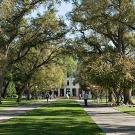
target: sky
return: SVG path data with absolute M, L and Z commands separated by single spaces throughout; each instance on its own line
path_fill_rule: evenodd
M 57 13 L 56 14 L 58 18 L 61 17 L 65 20 L 65 23 L 68 24 L 66 25 L 70 27 L 70 21 L 66 18 L 66 14 L 71 11 L 72 11 L 72 7 L 73 8 L 71 3 L 67 3 L 63 2 L 62 3 L 56 6 Z M 45 9 L 45 8 L 43 5 L 41 6 L 32 12 L 31 17 L 36 17 L 36 16 L 39 12 L 40 14 L 44 13 Z M 70 37 L 71 38 L 72 37 L 70 33 L 69 36 L 67 33 L 66 37 Z
M 56 13 L 60 16 L 65 16 L 66 14 L 67 13 L 71 11 L 72 9 L 72 4 L 70 3 L 63 3 L 59 6 L 57 6 L 58 13 Z
M 72 10 L 72 4 L 70 3 L 66 3 L 65 2 L 61 3 L 61 4 L 56 6 L 56 10 L 58 11 L 57 14 L 57 16 L 60 16 L 66 18 L 65 15 Z M 32 12 L 32 16 L 35 17 L 37 13 L 41 13 L 41 15 L 44 11 L 44 6 L 40 6 L 40 7 Z
M 58 18 L 61 17 L 65 20 L 66 25 L 69 27 L 71 26 L 70 20 L 67 19 L 66 14 L 70 12 L 71 10 L 72 12 L 72 8 L 73 8 L 71 3 L 67 3 L 63 2 L 62 3 L 56 6 L 56 9 L 57 13 L 56 14 Z M 36 9 L 32 11 L 31 15 L 26 15 L 26 18 L 31 18 L 31 17 L 35 18 L 36 17 L 38 13 L 42 15 L 46 9 L 45 10 L 45 6 L 42 5 Z M 74 38 L 74 36 L 70 33 L 66 35 L 67 38 L 71 37 L 69 38 Z

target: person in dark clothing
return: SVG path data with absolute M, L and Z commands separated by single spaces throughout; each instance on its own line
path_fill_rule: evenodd
M 47 103 L 48 103 L 49 97 L 49 93 L 46 94 Z
M 50 89 L 49 93 L 50 101 L 52 97 L 52 91 Z
M 87 99 L 88 101 L 88 95 L 85 91 L 83 98 L 84 98 L 84 102 L 85 106 L 88 106 Z

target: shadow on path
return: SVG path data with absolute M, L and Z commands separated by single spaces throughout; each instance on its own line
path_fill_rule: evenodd
M 104 104 L 92 104 L 87 107 L 85 107 L 83 106 L 84 110 L 86 111 L 88 115 L 90 115 L 93 120 L 99 125 L 99 127 L 105 131 L 107 135 L 135 135 L 135 116 L 132 116 L 126 113 L 123 113 L 114 109 L 114 108 L 108 105 Z M 81 105 L 83 105 L 83 104 L 84 103 L 80 102 Z
M 45 105 L 32 111 L 30 111 L 24 114 L 8 121 L 0 124 L 0 135 L 104 135 L 101 129 L 97 127 L 97 126 L 94 122 L 89 120 L 89 118 L 80 106 L 76 102 L 72 101 L 57 101 L 54 103 L 50 103 L 52 104 Z
M 0 110 L 0 122 L 3 122 L 15 117 L 16 116 L 26 113 L 28 111 L 35 109 L 40 106 L 44 105 L 45 103 L 45 101 L 41 101 L 41 102 L 34 103 L 22 105 L 22 106 L 13 107 L 7 108 L 3 110 Z

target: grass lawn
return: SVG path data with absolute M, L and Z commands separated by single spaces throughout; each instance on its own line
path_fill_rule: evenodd
M 4 123 L 0 123 L 0 135 L 105 135 L 102 131 L 90 118 L 84 111 L 81 107 L 81 106 L 76 103 L 75 101 L 71 100 L 59 100 L 47 105 L 43 106 L 32 111 L 28 112 L 24 115 L 23 116 L 19 116 Z
M 115 107 L 113 108 L 122 112 L 130 114 L 130 115 L 134 115 L 135 117 L 135 107 L 130 106 L 132 107 L 126 106 L 117 106 L 119 107 Z M 135 102 L 135 95 L 132 100 L 133 100 L 134 104 Z
M 117 106 L 119 107 L 113 107 L 116 109 L 122 112 L 127 113 L 131 115 L 134 115 L 135 117 L 135 107 L 121 106 Z
M 21 103 L 18 104 L 16 101 L 16 99 L 4 99 L 3 101 L 2 99 L 2 104 L 0 104 L 0 110 L 12 107 L 15 107 L 23 105 L 32 103 L 37 102 L 42 100 L 28 100 L 30 101 L 26 100 L 23 99 Z

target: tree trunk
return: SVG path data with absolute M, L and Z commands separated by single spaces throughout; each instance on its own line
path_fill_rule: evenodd
M 27 100 L 30 100 L 30 95 L 31 95 L 30 91 L 29 84 L 26 84 L 26 88 L 27 96 Z
M 26 84 L 22 85 L 24 86 L 18 85 L 16 83 L 16 89 L 18 97 L 17 99 L 17 103 L 20 103 L 22 98 L 23 93 L 26 88 Z
M 120 105 L 120 99 L 119 94 L 116 94 L 116 104 L 119 105 Z
M 1 92 L 2 88 L 0 91 L 0 104 L 2 104 L 2 99 Z
M 2 94 L 2 98 L 5 98 L 7 94 L 7 88 L 9 84 L 9 81 L 7 82 L 6 83 L 3 90 Z
M 2 98 L 2 90 L 3 86 L 4 78 L 1 74 L 0 76 L 0 104 L 2 104 L 2 100 L 1 102 Z
M 131 104 L 129 105 L 133 104 L 132 99 L 132 89 L 125 89 L 123 92 L 124 100 L 124 104 Z
M 36 90 L 35 92 L 35 98 L 37 101 L 38 98 L 38 94 Z
M 117 105 L 120 105 L 120 90 L 116 89 L 118 90 L 114 91 L 115 93 L 115 100 Z
M 30 100 L 30 91 L 28 87 L 27 92 L 27 100 Z
M 18 94 L 17 103 L 20 103 L 22 98 L 23 90 L 20 90 Z
M 108 90 L 108 102 L 114 102 L 114 98 L 113 91 L 112 90 Z

